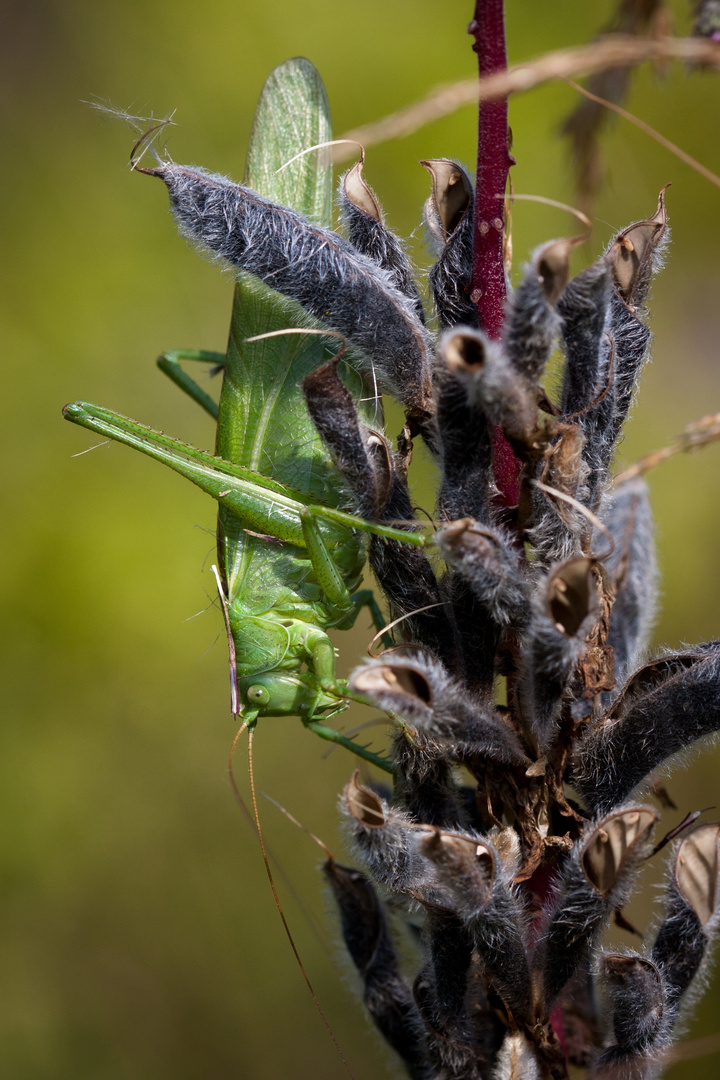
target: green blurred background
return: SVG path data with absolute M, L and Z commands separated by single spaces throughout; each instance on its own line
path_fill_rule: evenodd
M 138 112 L 178 110 L 169 146 L 174 159 L 241 177 L 254 102 L 269 69 L 291 55 L 307 55 L 326 78 L 337 134 L 409 103 L 437 84 L 474 75 L 474 59 L 465 30 L 473 4 L 367 0 L 363 7 L 313 0 L 269 4 L 148 0 L 111 4 L 27 0 L 4 9 L 0 84 L 3 100 L 5 278 L 0 298 L 5 365 L 4 552 L 0 575 L 6 620 L 1 653 L 3 668 L 0 1001 L 0 1075 L 19 1080 L 177 1080 L 344 1075 L 281 934 L 253 835 L 231 797 L 224 765 L 232 736 L 224 639 L 213 600 L 213 506 L 188 484 L 115 444 L 75 457 L 98 440 L 60 420 L 60 405 L 79 396 L 112 407 L 206 447 L 214 440 L 204 416 L 155 370 L 154 356 L 171 347 L 225 348 L 232 280 L 189 249 L 168 218 L 166 191 L 125 167 L 132 138 L 81 103 L 95 96 Z M 604 140 L 609 172 L 592 239 L 576 266 L 598 253 L 613 230 L 654 210 L 659 187 L 672 179 L 668 200 L 676 244 L 653 296 L 654 360 L 620 456 L 625 463 L 663 443 L 692 419 L 719 410 L 720 191 L 621 120 Z M 652 476 L 664 594 L 656 640 L 671 646 L 719 634 L 717 481 L 720 449 L 713 446 L 694 458 L 678 457 Z M 387 1056 L 361 1015 L 316 871 L 320 852 L 269 804 L 263 805 L 265 828 L 295 892 L 280 884 L 305 962 L 357 1078 L 389 1076 Z M 264 724 L 256 739 L 258 782 L 342 854 L 334 802 L 354 763 L 342 750 L 331 755 L 293 719 Z M 474 113 L 470 107 L 405 139 L 368 151 L 366 173 L 397 232 L 410 237 L 417 262 L 428 263 L 418 222 L 429 182 L 419 157 L 474 158 Z M 663 76 L 644 68 L 634 80 L 628 106 L 715 171 L 720 169 L 718 77 L 675 66 Z M 576 99 L 571 88 L 555 84 L 511 101 L 516 189 L 572 202 L 572 181 L 558 127 Z M 611 13 L 610 2 L 508 0 L 510 61 L 586 41 Z M 668 828 L 687 810 L 718 802 L 717 753 L 706 752 L 669 783 L 682 814 L 666 814 Z M 544 207 L 519 203 L 514 212 L 516 265 L 536 243 L 576 230 L 564 215 Z M 689 1036 L 720 1031 L 716 996 L 704 998 Z M 365 627 L 338 640 L 345 670 L 357 661 L 370 635 Z M 675 1066 L 669 1077 L 715 1077 L 718 1055 Z M 689 28 L 687 0 L 674 0 L 679 33 Z M 649 908 L 635 905 L 630 916 L 645 924 Z M 245 787 L 243 751 L 237 770 Z

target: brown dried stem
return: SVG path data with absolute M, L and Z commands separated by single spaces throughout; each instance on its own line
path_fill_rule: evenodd
M 720 45 L 704 38 L 681 38 L 668 36 L 659 38 L 639 38 L 633 35 L 608 35 L 589 45 L 552 52 L 538 58 L 477 79 L 469 79 L 436 88 L 424 99 L 374 122 L 345 133 L 341 138 L 359 142 L 366 148 L 392 139 L 409 135 L 423 126 L 452 113 L 463 106 L 527 91 L 551 80 L 585 77 L 607 70 L 638 65 L 649 61 L 678 60 L 720 69 Z M 353 156 L 349 149 L 340 147 L 333 156 L 336 163 Z

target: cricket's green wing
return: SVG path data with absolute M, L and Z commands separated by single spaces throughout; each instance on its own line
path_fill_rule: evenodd
M 240 275 L 236 288 L 219 411 L 216 455 L 288 485 L 310 501 L 336 508 L 340 497 L 337 474 L 309 416 L 301 388 L 304 378 L 341 349 L 338 338 L 296 333 L 252 342 L 246 339 L 274 331 L 298 328 L 322 328 L 302 308 L 252 277 Z M 330 226 L 332 203 L 332 170 L 328 150 L 303 151 L 332 139 L 328 100 L 318 72 L 308 60 L 297 58 L 280 65 L 268 76 L 256 110 L 247 159 L 246 184 L 266 197 L 290 207 L 325 226 Z M 231 595 L 252 589 L 251 572 L 252 552 L 238 521 L 222 508 L 220 518 L 224 562 Z M 362 378 L 348 365 L 344 365 L 343 378 L 357 400 L 370 397 Z M 370 406 L 367 417 L 377 420 Z
M 328 99 L 319 73 L 311 62 L 303 58 L 294 58 L 278 66 L 267 78 L 256 109 L 247 156 L 245 184 L 273 201 L 292 208 L 324 226 L 331 225 L 332 209 L 332 171 L 329 149 L 319 149 L 306 154 L 302 152 L 333 139 Z M 288 164 L 300 152 L 300 157 Z

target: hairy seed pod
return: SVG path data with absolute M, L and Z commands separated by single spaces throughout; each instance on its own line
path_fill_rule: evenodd
M 439 878 L 453 899 L 452 906 L 455 914 L 465 922 L 488 978 L 518 1020 L 528 1020 L 530 1013 L 530 981 L 527 960 L 527 919 L 523 904 L 493 846 L 485 839 L 437 831 L 428 835 L 421 844 L 421 851 L 435 866 Z
M 655 615 L 658 575 L 654 537 L 654 526 L 647 484 L 641 476 L 619 486 L 606 499 L 602 508 L 601 518 L 613 538 L 615 548 L 604 564 L 612 582 L 615 598 L 610 617 L 607 644 L 614 649 L 614 672 L 617 683 L 621 684 L 635 667 L 646 646 Z M 595 534 L 595 543 L 599 543 L 599 536 Z
M 394 737 L 391 752 L 391 759 L 396 771 L 396 777 L 393 789 L 393 805 L 405 812 L 415 822 L 447 829 L 463 828 L 469 816 L 454 776 L 452 765 L 440 748 L 418 733 L 401 729 Z
M 434 895 L 436 876 L 432 868 L 418 851 L 418 834 L 409 818 L 400 811 L 390 807 L 377 795 L 359 783 L 357 770 L 341 795 L 340 808 L 346 820 L 357 853 L 377 883 L 395 892 L 423 897 Z
M 656 212 L 652 217 L 632 224 L 615 237 L 609 245 L 606 256 L 612 267 L 617 293 L 632 311 L 643 306 L 647 297 L 652 276 L 662 267 L 669 240 L 664 194 L 667 186 L 660 191 Z
M 569 254 L 574 242 L 570 240 L 556 240 L 544 245 L 536 250 L 519 286 L 510 297 L 503 333 L 504 349 L 515 372 L 531 388 L 537 390 L 560 329 L 561 321 L 555 307 L 567 282 L 569 267 Z
M 441 329 L 462 325 L 473 327 L 478 325 L 477 311 L 469 294 L 472 276 L 473 212 L 473 191 L 471 181 L 462 166 L 448 159 L 435 159 L 420 162 L 431 173 L 433 188 L 424 208 L 425 220 L 429 233 L 438 253 L 438 260 L 429 271 L 429 282 Z
M 446 562 L 462 576 L 483 608 L 498 626 L 522 630 L 530 617 L 530 585 L 522 573 L 517 546 L 507 532 L 500 527 L 486 526 L 469 519 L 451 523 L 435 533 L 435 540 Z
M 720 646 L 713 644 L 707 650 L 666 656 L 642 669 L 630 680 L 605 717 L 594 726 L 580 744 L 575 756 L 574 783 L 585 801 L 595 811 L 607 810 L 627 797 L 651 772 L 676 753 L 687 749 L 698 739 L 720 729 Z
M 698 973 L 706 956 L 710 943 L 720 924 L 720 824 L 709 824 L 700 826 L 676 846 L 674 858 L 669 867 L 669 878 L 665 907 L 665 917 L 658 931 L 652 950 L 652 958 L 660 968 L 667 986 L 666 996 L 669 1008 L 675 1013 Z
M 608 382 L 606 333 L 608 324 L 613 275 L 609 262 L 603 258 L 586 268 L 570 281 L 558 303 L 557 309 L 562 321 L 562 335 L 566 359 L 563 375 L 561 411 L 564 416 L 571 416 L 583 423 L 585 415 L 596 399 L 606 388 Z
M 587 635 L 597 620 L 598 610 L 598 587 L 593 559 L 582 557 L 557 565 L 548 574 L 536 599 L 535 610 L 526 632 L 518 681 L 518 699 L 526 728 L 531 730 L 539 750 L 543 753 L 548 751 L 557 733 L 558 711 L 562 694 L 584 651 Z
M 610 953 L 603 956 L 600 967 L 600 972 L 611 1015 L 615 1043 L 608 1048 L 598 1060 L 598 1067 L 634 1056 L 645 1056 L 650 1049 L 664 1044 L 668 1023 L 668 1015 L 665 1006 L 665 990 L 659 968 L 646 957 L 633 953 L 622 954 Z
M 434 385 L 441 450 L 440 460 L 442 479 L 437 501 L 438 515 L 442 521 L 468 517 L 490 520 L 489 500 L 492 489 L 492 449 L 491 432 L 485 411 L 468 396 L 466 378 L 458 368 L 467 361 L 459 358 L 460 351 L 467 340 L 455 333 L 444 335 L 440 342 L 434 376 Z
M 585 457 L 585 434 L 580 424 L 556 422 L 542 454 L 526 468 L 529 481 L 529 508 L 523 518 L 526 537 L 533 547 L 537 563 L 543 568 L 581 555 L 588 530 L 587 516 L 582 511 L 582 501 L 585 497 L 588 469 Z M 567 496 L 576 503 L 569 503 L 563 496 Z
M 353 689 L 369 698 L 381 708 L 401 716 L 431 742 L 437 744 L 451 761 L 480 754 L 500 763 L 517 764 L 528 762 L 517 737 L 492 706 L 481 705 L 469 697 L 437 662 L 421 656 L 412 659 L 394 658 L 384 660 L 382 656 L 353 671 L 350 680 Z
M 511 442 L 521 444 L 530 443 L 537 429 L 538 408 L 536 394 L 516 373 L 499 343 L 492 341 L 481 331 L 474 331 L 461 327 L 445 334 L 441 340 L 441 350 L 447 364 L 465 384 L 471 404 L 482 411 L 492 423 L 501 427 Z
M 392 473 L 392 461 L 389 448 L 382 435 L 368 429 L 360 422 L 355 401 L 338 376 L 338 360 L 331 359 L 306 377 L 303 383 L 303 391 L 310 415 L 324 443 L 345 480 L 351 488 L 358 511 L 365 517 L 377 520 L 382 517 L 389 498 Z
M 402 978 L 379 900 L 369 880 L 358 871 L 328 860 L 323 868 L 339 910 L 343 937 L 350 956 L 363 982 L 363 1000 L 373 1022 L 380 1033 L 402 1059 L 412 1080 L 432 1080 L 427 1063 L 423 1024 L 409 988 Z
M 341 177 L 339 188 L 339 197 L 342 214 L 347 227 L 349 241 L 359 253 L 368 257 L 382 269 L 388 272 L 395 287 L 413 303 L 416 316 L 424 324 L 425 318 L 422 302 L 414 278 L 413 269 L 401 242 L 384 224 L 382 210 L 375 194 L 368 186 L 363 175 L 364 153 L 360 161 Z
M 413 302 L 399 292 L 388 274 L 334 233 L 316 225 L 287 207 L 280 206 L 225 178 L 197 169 L 166 163 L 147 171 L 161 178 L 168 188 L 173 212 L 181 231 L 236 268 L 259 278 L 279 292 L 299 302 L 313 316 L 340 333 L 372 363 L 381 387 L 405 404 L 412 414 L 426 420 L 432 410 L 429 377 L 429 352 L 426 332 L 416 315 Z M 376 334 L 377 325 L 383 325 L 383 335 Z
M 638 862 L 648 853 L 648 836 L 659 816 L 653 808 L 642 806 L 634 806 L 620 809 L 596 822 L 587 825 L 581 838 L 574 846 L 561 871 L 546 928 L 534 962 L 542 978 L 545 1011 L 549 1013 L 555 1000 L 580 964 L 586 960 L 603 930 L 612 909 L 623 905 L 628 898 Z

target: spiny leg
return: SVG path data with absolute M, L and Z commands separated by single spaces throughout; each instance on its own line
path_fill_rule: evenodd
M 157 360 L 157 366 L 182 390 L 187 394 L 208 413 L 213 419 L 218 420 L 218 404 L 181 367 L 181 361 L 191 361 L 207 363 L 219 368 L 224 366 L 226 359 L 225 354 L 203 350 L 188 350 L 181 349 L 170 351 L 161 355 Z

